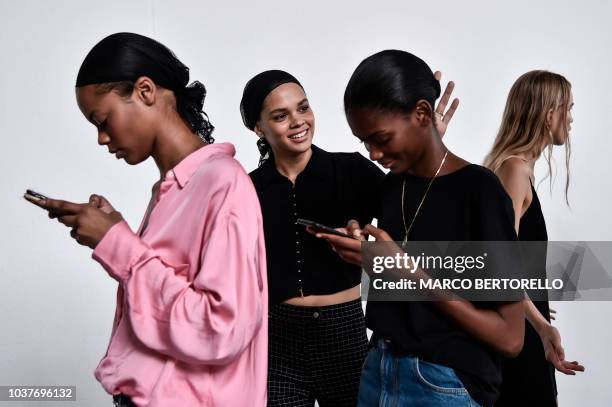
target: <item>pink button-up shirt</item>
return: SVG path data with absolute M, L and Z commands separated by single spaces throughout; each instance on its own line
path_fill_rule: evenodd
M 261 213 L 257 195 L 249 177 L 234 157 L 235 149 L 230 143 L 207 145 L 189 155 L 166 174 L 152 200 L 138 233 L 133 232 L 125 221 L 119 222 L 109 230 L 94 250 L 93 256 L 119 283 L 115 320 L 107 353 L 95 371 L 95 376 L 109 393 L 129 395 L 137 406 L 185 407 L 190 406 L 264 406 L 266 402 L 267 360 L 267 292 L 265 248 Z

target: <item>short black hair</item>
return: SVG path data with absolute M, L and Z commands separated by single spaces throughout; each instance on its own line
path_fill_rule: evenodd
M 347 116 L 353 108 L 368 108 L 409 113 L 413 111 L 416 106 L 417 101 L 423 99 L 429 102 L 433 110 L 435 101 L 441 94 L 440 84 L 427 64 L 420 58 L 408 52 L 397 50 L 384 50 L 368 57 L 359 64 L 352 75 L 347 85 L 344 95 L 344 108 Z

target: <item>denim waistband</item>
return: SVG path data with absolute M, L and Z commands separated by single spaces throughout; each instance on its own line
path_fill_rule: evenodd
M 417 357 L 418 355 L 407 351 L 400 346 L 387 339 L 379 337 L 375 334 L 373 334 L 369 342 L 369 348 L 377 348 L 381 350 L 386 351 L 397 357 Z

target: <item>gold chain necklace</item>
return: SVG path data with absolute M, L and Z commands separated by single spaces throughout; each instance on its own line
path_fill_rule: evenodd
M 408 242 L 408 237 L 417 216 L 431 187 L 433 182 L 436 178 L 441 170 L 445 162 L 446 158 L 448 154 L 448 149 L 443 157 L 439 166 L 437 170 L 429 183 L 427 188 L 417 208 L 410 224 L 407 228 L 406 223 L 406 219 L 404 211 L 405 201 L 404 197 L 405 193 L 406 178 L 404 177 L 402 188 L 402 196 L 401 200 L 402 216 L 405 232 L 405 237 L 402 246 L 406 249 Z

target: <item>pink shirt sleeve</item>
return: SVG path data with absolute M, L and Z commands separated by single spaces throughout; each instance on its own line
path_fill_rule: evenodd
M 263 310 L 262 282 L 260 275 L 263 260 L 258 252 L 261 223 L 260 209 L 254 190 L 245 173 L 246 181 L 239 176 L 237 180 L 238 184 L 249 183 L 249 185 L 230 185 L 228 191 L 210 195 L 220 202 L 208 202 L 209 207 L 218 208 L 206 215 L 200 266 L 192 282 L 168 265 L 159 255 L 131 230 L 124 220 L 112 227 L 95 249 L 93 256 L 115 278 L 119 280 L 125 289 L 127 306 L 125 311 L 138 339 L 151 349 L 190 364 L 227 364 L 236 358 L 249 344 L 262 324 Z

